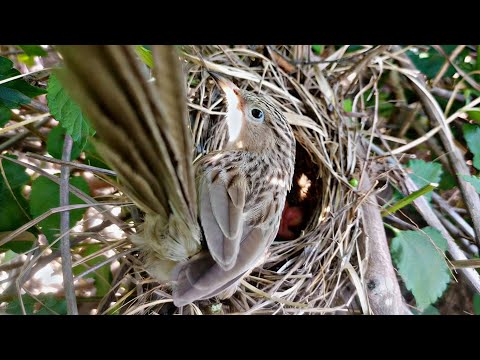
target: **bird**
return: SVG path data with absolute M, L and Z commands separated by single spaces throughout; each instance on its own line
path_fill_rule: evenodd
M 57 76 L 71 97 L 75 100 L 96 130 L 95 143 L 97 150 L 117 174 L 120 188 L 145 214 L 144 221 L 130 240 L 140 248 L 144 258 L 145 270 L 158 282 L 172 283 L 172 295 L 174 306 L 181 307 L 197 301 L 218 297 L 222 299 L 232 296 L 241 280 L 261 262 L 278 232 L 287 193 L 291 189 L 295 163 L 295 135 L 284 114 L 264 95 L 239 88 L 231 81 L 215 73 L 210 73 L 225 95 L 227 106 L 226 118 L 228 141 L 222 149 L 210 152 L 193 161 L 194 149 L 187 111 L 186 84 L 178 50 L 173 46 L 151 46 L 153 59 L 152 78 L 147 76 L 131 45 L 62 45 L 57 48 L 63 60 L 63 67 L 57 71 Z

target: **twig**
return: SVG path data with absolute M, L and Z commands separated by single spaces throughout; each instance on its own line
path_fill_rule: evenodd
M 462 230 L 466 234 L 476 241 L 475 234 L 473 228 L 455 211 L 453 209 L 439 194 L 433 193 L 432 196 L 433 201 L 435 201 L 443 211 L 445 211 L 458 225 Z M 477 246 L 480 246 L 477 240 Z
M 362 205 L 362 220 L 364 225 L 365 239 L 365 243 L 367 255 L 367 268 L 365 276 L 365 285 L 370 307 L 373 314 L 378 315 L 411 314 L 406 305 L 401 294 L 400 289 L 392 263 L 386 235 L 384 228 L 379 205 L 373 192 Z M 359 191 L 368 192 L 373 188 L 367 171 L 362 174 L 359 186 Z M 364 153 L 366 151 L 359 145 L 359 151 Z
M 465 234 L 446 218 L 443 213 L 436 209 L 433 210 L 435 214 L 445 227 L 452 235 L 456 239 L 458 243 L 466 254 L 473 256 L 478 256 L 478 248 L 472 242 L 465 238 Z
M 100 168 L 88 165 L 70 161 L 65 161 L 29 152 L 24 155 L 34 159 L 45 161 L 52 163 L 58 164 L 91 172 L 96 173 L 102 173 L 107 175 L 116 176 L 115 172 L 111 170 Z
M 19 133 L 8 140 L 0 144 L 0 152 L 8 148 L 27 137 L 31 132 L 28 130 L 26 130 L 20 133 Z M 33 124 L 33 127 L 37 129 L 46 124 L 50 119 L 50 117 L 44 119 L 37 122 L 37 123 Z
M 453 96 L 455 96 L 453 98 L 458 101 L 463 103 L 467 100 L 463 94 L 455 93 L 452 91 L 441 88 L 435 87 L 431 88 L 431 93 L 436 96 L 441 97 L 448 100 L 449 99 Z
M 78 311 L 75 293 L 72 268 L 72 262 L 70 250 L 70 212 L 67 210 L 60 213 L 60 231 L 62 235 L 60 242 L 60 249 L 62 261 L 62 269 L 64 290 L 67 306 L 67 311 L 69 315 L 78 315 Z M 69 187 L 70 167 L 63 165 L 61 166 L 60 189 L 60 206 L 69 206 Z M 62 161 L 70 161 L 72 148 L 73 144 L 73 140 L 69 134 L 66 134 L 65 137 L 62 155 Z
M 432 47 L 434 48 L 443 55 L 446 59 L 446 60 L 442 67 L 432 82 L 432 86 L 435 86 L 440 80 L 448 69 L 455 59 L 462 51 L 465 47 L 465 45 L 461 45 L 457 46 L 450 56 L 450 57 L 445 53 L 441 47 L 433 45 Z

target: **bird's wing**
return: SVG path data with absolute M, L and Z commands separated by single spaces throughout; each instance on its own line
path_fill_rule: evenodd
M 218 177 L 212 182 L 211 177 L 206 175 L 200 186 L 200 219 L 203 229 L 209 250 L 214 260 L 225 270 L 229 270 L 234 266 L 238 256 L 240 243 L 242 238 L 244 222 L 244 211 L 246 187 L 246 181 L 238 177 L 238 181 L 231 181 L 228 185 Z
M 207 252 L 201 253 L 184 263 L 178 264 L 173 273 L 173 277 L 176 281 L 173 290 L 173 298 L 175 306 L 183 306 L 197 300 L 210 298 L 219 294 L 227 288 L 234 284 L 250 270 L 254 267 L 276 234 L 268 230 L 258 227 L 252 227 L 249 232 L 244 229 L 237 260 L 234 265 L 230 270 L 224 270 Z
M 159 214 L 167 219 L 173 212 L 187 224 L 194 223 L 197 217 L 196 198 L 192 165 L 192 152 L 193 148 L 190 131 L 187 126 L 185 84 L 181 66 L 175 48 L 170 46 L 154 46 L 152 50 L 154 62 L 153 74 L 156 81 L 150 81 L 131 46 L 57 46 L 64 60 L 65 68 L 58 72 L 59 79 L 93 124 L 100 140 L 97 145 L 99 151 L 117 173 L 123 190 L 141 209 L 148 213 Z

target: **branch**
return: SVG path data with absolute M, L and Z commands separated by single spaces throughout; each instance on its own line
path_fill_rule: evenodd
M 363 229 L 365 233 L 365 242 L 367 253 L 367 268 L 365 277 L 370 308 L 373 314 L 378 315 L 404 315 L 411 314 L 405 303 L 401 294 L 395 271 L 393 267 L 387 240 L 380 211 L 380 207 L 377 201 L 375 193 L 372 191 L 362 206 L 362 213 Z M 361 178 L 359 186 L 360 191 L 367 193 L 373 188 L 368 174 L 365 172 Z
M 73 278 L 71 252 L 70 251 L 70 215 L 67 209 L 60 214 L 60 231 L 62 235 L 60 242 L 60 247 L 62 262 L 63 283 L 67 305 L 67 310 L 69 315 L 78 315 L 78 310 L 77 305 Z M 62 165 L 61 168 L 60 193 L 60 206 L 69 206 L 69 187 L 70 167 Z M 73 140 L 70 135 L 66 134 L 63 148 L 62 159 L 64 161 L 70 161 L 73 142 Z

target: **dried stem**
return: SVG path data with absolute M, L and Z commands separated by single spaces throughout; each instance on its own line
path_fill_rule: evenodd
M 60 214 L 60 231 L 62 235 L 60 239 L 60 247 L 62 263 L 63 282 L 68 314 L 71 315 L 78 315 L 78 311 L 74 285 L 72 267 L 72 260 L 70 250 L 70 214 L 67 209 Z M 69 206 L 69 187 L 70 167 L 63 165 L 61 167 L 60 194 L 60 206 Z M 62 161 L 70 161 L 72 148 L 73 144 L 73 140 L 70 135 L 66 134 L 63 148 L 62 157 Z

